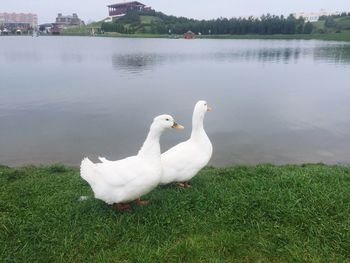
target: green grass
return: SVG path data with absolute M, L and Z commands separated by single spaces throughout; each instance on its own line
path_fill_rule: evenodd
M 324 33 L 325 29 L 325 21 L 323 20 L 319 21 L 317 21 L 312 23 L 313 27 L 313 32 L 318 32 L 323 31 Z
M 168 35 L 158 34 L 145 34 L 147 33 L 141 34 L 123 34 L 115 32 L 105 32 L 104 34 L 96 35 L 99 37 L 112 37 L 129 38 L 168 38 Z
M 327 35 L 331 35 L 338 32 L 338 33 L 342 33 L 341 31 L 346 30 L 344 31 L 350 30 L 350 16 L 345 16 L 343 17 L 335 17 L 334 20 L 334 25 L 330 27 L 327 27 L 325 23 L 325 20 L 321 20 L 316 22 L 311 23 L 313 24 L 313 32 L 316 33 L 321 33 Z M 346 33 L 349 34 L 349 31 Z
M 249 166 L 239 166 L 231 168 L 206 168 L 192 182 L 192 189 L 181 189 L 174 187 L 159 187 L 145 197 L 151 200 L 150 206 L 142 207 L 134 206 L 134 211 L 130 213 L 122 213 L 98 200 L 91 198 L 85 201 L 77 201 L 81 195 L 93 196 L 90 187 L 79 176 L 78 170 L 60 165 L 16 168 L 0 167 L 0 262 L 350 262 L 350 167 L 340 166 L 328 166 L 319 164 L 296 166 L 292 165 L 280 166 L 267 165 Z
M 160 18 L 152 16 L 140 16 L 140 20 L 138 24 L 134 29 L 135 31 L 134 35 L 148 35 L 146 34 L 152 35 L 148 33 L 151 32 L 151 24 L 154 23 L 159 23 L 163 21 Z M 125 23 L 124 26 L 125 28 L 130 29 L 132 26 L 132 24 Z M 157 37 L 156 33 L 153 37 Z
M 69 27 L 65 29 L 62 29 L 60 33 L 62 35 L 90 35 L 90 32 L 88 26 L 82 25 L 80 26 L 75 26 Z
M 152 16 L 140 16 L 140 20 L 141 24 L 145 24 L 150 25 L 152 23 L 162 22 L 162 20 L 160 18 Z
M 93 22 L 87 25 L 87 27 L 92 28 L 92 27 L 95 28 L 101 28 L 102 25 L 105 20 L 100 20 L 102 21 Z
M 338 28 L 348 30 L 350 29 L 350 16 L 345 16 L 347 17 L 343 17 L 337 18 L 335 19 L 336 25 Z

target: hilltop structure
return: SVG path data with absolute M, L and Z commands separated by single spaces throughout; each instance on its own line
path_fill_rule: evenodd
M 339 15 L 342 13 L 338 12 L 333 12 L 327 11 L 323 9 L 322 9 L 318 12 L 313 12 L 309 13 L 301 12 L 297 13 L 293 13 L 293 16 L 298 19 L 298 18 L 302 17 L 307 22 L 314 22 L 318 21 L 320 17 L 325 16 Z
M 5 29 L 10 31 L 14 31 L 18 32 L 27 31 L 32 29 L 36 29 L 38 25 L 38 18 L 36 14 L 28 13 L 0 13 L 0 28 Z
M 58 13 L 58 15 L 56 18 L 56 22 L 55 24 L 60 27 L 69 26 L 77 26 L 85 24 L 83 23 L 85 22 L 81 20 L 76 13 L 74 13 L 71 15 L 64 16 L 60 13 Z
M 146 5 L 141 3 L 137 1 L 133 1 L 131 2 L 119 3 L 107 6 L 109 11 L 109 16 L 112 17 L 116 16 L 120 16 L 124 15 L 127 11 L 132 10 L 140 10 L 138 11 L 146 10 L 150 10 L 151 8 L 146 6 Z

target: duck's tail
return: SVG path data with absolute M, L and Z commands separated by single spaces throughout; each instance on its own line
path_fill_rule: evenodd
M 82 160 L 80 168 L 80 176 L 90 184 L 90 186 L 92 186 L 94 185 L 96 181 L 95 168 L 95 164 L 92 162 L 91 162 L 87 157 Z

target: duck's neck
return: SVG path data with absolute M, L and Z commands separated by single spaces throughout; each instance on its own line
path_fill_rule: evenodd
M 159 158 L 160 161 L 160 155 L 161 153 L 160 148 L 160 144 L 159 142 L 162 131 L 161 129 L 156 127 L 152 124 L 149 132 L 146 139 L 138 153 L 138 157 L 139 156 L 147 158 Z
M 191 139 L 202 138 L 200 137 L 206 136 L 206 133 L 203 126 L 204 114 L 200 112 L 196 112 L 196 110 L 193 115 L 192 122 L 192 128 Z

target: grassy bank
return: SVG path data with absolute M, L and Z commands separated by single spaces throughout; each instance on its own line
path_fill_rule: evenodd
M 106 32 L 102 34 L 95 34 L 94 38 L 95 37 L 106 37 L 133 38 L 169 38 L 169 35 L 155 34 L 123 34 L 115 32 Z M 66 31 L 62 31 L 60 35 L 65 36 L 91 36 L 90 32 L 85 31 L 79 32 Z
M 281 40 L 285 39 L 286 40 L 322 40 L 345 41 L 350 41 L 350 31 L 343 31 L 339 33 L 323 33 L 301 34 L 289 34 L 261 35 L 254 34 L 252 35 L 203 35 L 198 38 L 209 39 L 268 39 L 272 40 L 274 39 Z M 135 38 L 172 38 L 168 35 L 156 34 L 124 34 L 111 32 L 107 32 L 103 34 L 97 34 L 96 37 L 112 37 Z M 85 32 L 63 32 L 62 35 L 69 36 L 89 36 L 89 33 Z M 178 38 L 182 38 L 182 36 L 178 36 Z
M 102 202 L 92 198 L 79 202 L 79 196 L 92 196 L 90 188 L 79 176 L 78 169 L 55 165 L 38 167 L 33 166 L 14 169 L 5 167 L 0 167 L 0 262 L 29 262 L 180 262 L 349 262 L 350 255 L 350 167 L 318 165 L 286 166 L 259 165 L 255 166 L 241 166 L 230 168 L 206 168 L 192 181 L 192 188 L 183 190 L 175 187 L 159 187 L 147 196 L 152 201 L 148 207 L 135 207 L 133 213 L 120 213 Z

